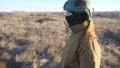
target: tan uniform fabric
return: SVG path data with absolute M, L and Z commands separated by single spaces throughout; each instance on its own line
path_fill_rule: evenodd
M 63 52 L 62 60 L 61 65 L 62 63 L 62 68 L 100 68 L 100 63 L 101 53 L 101 49 L 98 42 L 99 41 L 96 35 L 95 36 L 94 25 L 93 20 L 90 20 L 86 21 L 82 24 L 78 24 L 74 26 L 72 26 L 70 27 L 72 31 L 72 35 L 71 36 L 67 42 Z

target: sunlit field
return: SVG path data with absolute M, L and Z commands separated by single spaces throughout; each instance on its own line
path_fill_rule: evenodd
M 0 15 L 0 68 L 60 68 L 61 55 L 63 51 L 65 44 L 71 33 L 69 29 L 65 23 L 64 15 L 65 14 L 61 12 L 47 13 L 33 13 L 21 11 L 17 11 L 15 12 L 9 12 L 11 13 L 1 12 Z M 100 40 L 100 44 L 102 49 L 102 51 L 101 68 L 120 68 L 120 12 L 96 12 L 94 15 L 95 31 Z

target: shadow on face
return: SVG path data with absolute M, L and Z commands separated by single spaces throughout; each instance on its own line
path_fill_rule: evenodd
M 65 18 L 66 20 L 70 27 L 71 26 L 79 24 L 82 24 L 84 21 L 89 19 L 88 16 L 89 15 L 85 12 L 79 13 L 70 12 L 73 14 L 69 16 L 66 16 Z

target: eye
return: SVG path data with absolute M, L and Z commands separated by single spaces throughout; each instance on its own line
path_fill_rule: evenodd
M 67 12 L 63 15 L 67 16 L 71 16 L 73 14 L 71 12 Z

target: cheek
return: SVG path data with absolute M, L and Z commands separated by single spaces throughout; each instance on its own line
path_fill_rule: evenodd
M 76 17 L 70 16 L 66 16 L 66 20 L 70 27 L 71 26 L 78 24 L 82 24 L 85 20 L 83 16 L 83 18 L 80 16 L 74 16 Z
M 66 16 L 65 18 L 67 22 L 69 25 L 70 27 L 74 22 L 74 18 L 71 16 Z

